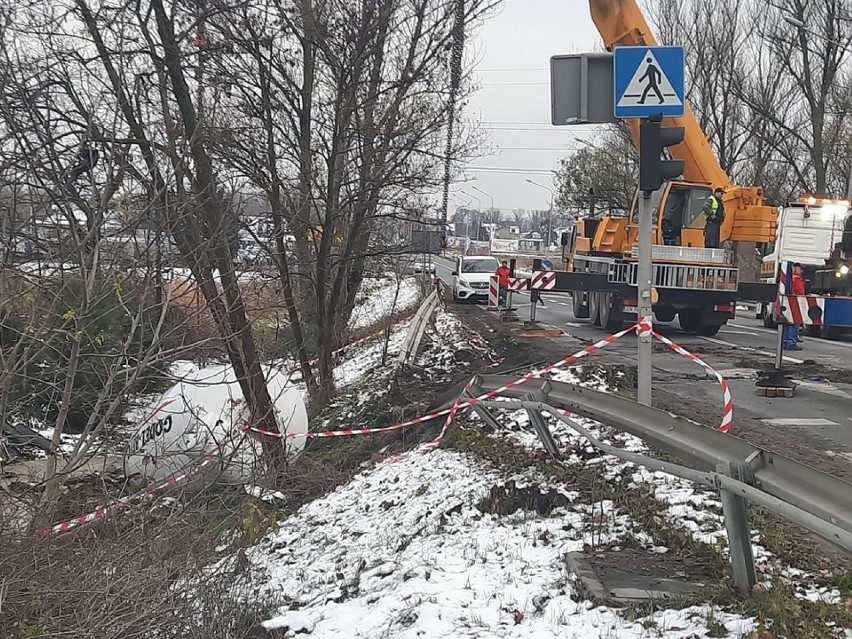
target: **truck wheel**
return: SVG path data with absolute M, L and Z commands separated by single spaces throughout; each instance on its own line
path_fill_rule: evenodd
M 599 308 L 600 318 L 600 326 L 608 331 L 615 331 L 622 328 L 623 322 L 619 319 L 615 319 L 621 315 L 613 308 L 614 302 L 612 294 L 607 293 L 605 294 L 600 294 Z
M 600 294 L 596 292 L 589 292 L 588 295 L 589 317 L 591 319 L 591 323 L 595 326 L 601 326 L 600 299 Z
M 707 336 L 715 336 L 719 331 L 722 325 L 701 325 L 696 332 L 698 335 Z
M 657 320 L 661 322 L 670 322 L 674 320 L 676 312 L 674 308 L 663 307 L 654 310 L 654 314 Z
M 820 326 L 820 338 L 828 340 L 835 340 L 839 338 L 843 331 L 839 328 L 834 326 Z
M 774 321 L 773 314 L 769 308 L 764 306 L 763 317 L 762 316 L 764 328 L 774 329 L 777 328 L 777 323 Z
M 572 300 L 573 314 L 576 319 L 589 319 L 590 313 L 588 304 L 583 302 L 584 293 L 581 291 L 574 291 L 572 294 Z
M 697 333 L 702 328 L 701 317 L 702 314 L 700 310 L 692 309 L 688 309 L 679 311 L 678 316 L 680 326 L 682 330 L 686 332 Z

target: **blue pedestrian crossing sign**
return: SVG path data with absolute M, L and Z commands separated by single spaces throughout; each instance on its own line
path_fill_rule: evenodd
M 619 46 L 614 49 L 614 98 L 615 102 L 614 115 L 619 118 L 638 118 L 660 113 L 664 116 L 682 116 L 684 112 L 684 47 L 666 46 Z

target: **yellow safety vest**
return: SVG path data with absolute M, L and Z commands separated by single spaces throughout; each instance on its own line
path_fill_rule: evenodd
M 707 220 L 710 221 L 718 222 L 717 213 L 720 203 L 718 199 L 714 195 L 710 195 L 708 199 L 710 204 L 711 210 L 712 212 L 710 216 L 707 216 Z

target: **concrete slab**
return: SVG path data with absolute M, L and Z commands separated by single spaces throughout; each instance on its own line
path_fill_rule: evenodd
M 700 578 L 694 569 L 677 556 L 652 554 L 640 549 L 621 549 L 623 550 L 585 553 L 569 553 L 566 558 L 569 569 L 575 573 L 592 596 L 602 600 L 639 601 L 659 599 L 671 596 L 695 593 L 705 588 L 709 580 Z
M 823 418 L 808 418 L 767 418 L 760 421 L 779 427 L 806 427 L 829 426 L 839 426 L 838 422 Z

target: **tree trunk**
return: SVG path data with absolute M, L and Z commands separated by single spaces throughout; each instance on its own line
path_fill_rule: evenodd
M 173 30 L 173 22 L 169 19 L 161 0 L 152 0 L 158 31 L 163 44 L 163 59 L 171 80 L 173 93 L 179 109 L 195 167 L 195 189 L 207 227 L 214 235 L 210 238 L 214 255 L 213 262 L 218 267 L 227 306 L 223 308 L 211 274 L 202 287 L 202 291 L 213 313 L 227 346 L 230 360 L 250 411 L 252 425 L 270 432 L 279 432 L 273 405 L 255 348 L 252 333 L 246 317 L 245 309 L 229 249 L 227 229 L 222 232 L 221 223 L 224 217 L 224 210 L 218 198 L 212 163 L 198 131 L 196 114 L 180 60 L 179 48 Z M 284 450 L 277 438 L 262 436 L 261 440 L 267 465 L 274 472 L 285 463 Z

